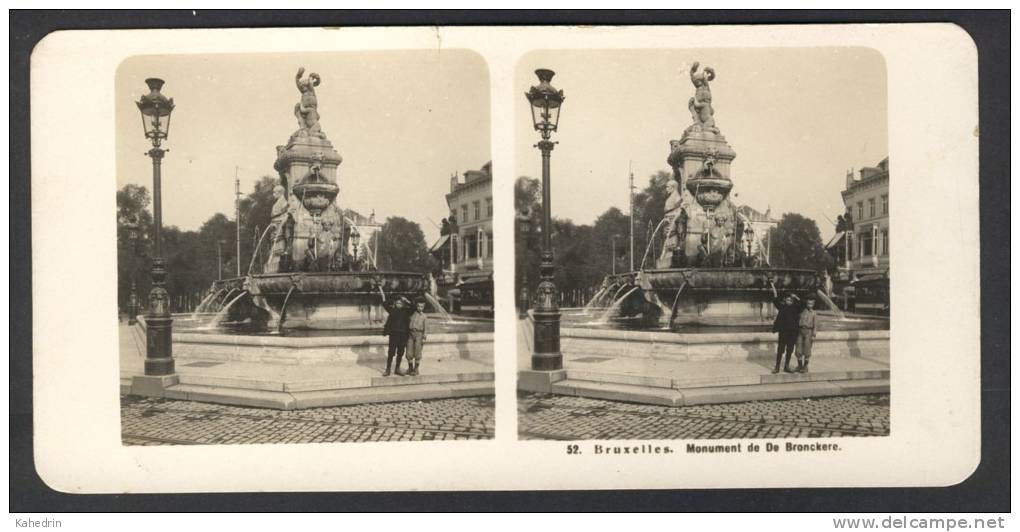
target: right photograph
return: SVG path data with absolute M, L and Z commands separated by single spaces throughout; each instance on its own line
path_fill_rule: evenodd
M 812 438 L 890 435 L 890 241 L 887 71 L 881 53 L 864 47 L 772 48 L 535 51 L 522 57 L 514 77 L 522 95 L 515 104 L 515 285 L 518 316 L 518 437 L 538 440 Z

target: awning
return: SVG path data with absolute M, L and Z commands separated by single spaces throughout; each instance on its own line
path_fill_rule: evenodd
M 486 284 L 493 284 L 493 279 L 491 273 L 483 276 L 477 276 L 469 278 L 464 278 L 462 277 L 461 281 L 457 285 L 458 287 L 469 286 L 476 286 Z
M 844 245 L 843 241 L 845 238 L 845 232 L 840 232 L 835 234 L 825 246 L 825 249 L 830 249 L 838 246 L 840 247 Z
M 430 252 L 434 252 L 442 248 L 450 238 L 450 234 L 446 234 L 441 236 L 439 240 L 430 248 Z

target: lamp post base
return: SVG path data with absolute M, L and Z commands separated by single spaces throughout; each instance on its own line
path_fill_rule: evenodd
M 544 312 L 537 309 L 533 311 L 534 323 L 534 349 L 531 360 L 532 370 L 547 371 L 562 369 L 562 354 L 560 350 L 560 314 L 558 310 L 551 312 Z
M 144 365 L 146 375 L 155 376 L 170 375 L 175 372 L 175 366 L 172 354 L 172 317 L 146 316 L 146 325 L 147 349 Z
M 531 366 L 533 371 L 554 371 L 562 369 L 562 353 L 534 353 L 531 358 Z

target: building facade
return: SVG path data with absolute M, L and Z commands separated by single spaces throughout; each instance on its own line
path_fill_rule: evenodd
M 847 214 L 844 214 L 843 269 L 859 276 L 863 275 L 886 274 L 889 268 L 889 177 L 888 158 L 884 158 L 876 167 L 867 167 L 860 169 L 858 175 L 851 171 L 846 175 L 846 187 L 842 195 Z
M 745 205 L 737 208 L 737 212 L 747 225 L 745 230 L 750 229 L 749 234 L 740 236 L 741 249 L 749 256 L 760 257 L 763 264 L 770 264 L 771 256 L 769 247 L 771 231 L 778 225 L 778 220 L 772 218 L 770 207 L 764 214 L 749 206 Z
M 493 242 L 493 207 L 491 161 L 476 170 L 465 171 L 462 176 L 454 175 L 450 177 L 450 192 L 445 196 L 450 215 L 443 223 L 440 239 L 432 246 L 431 251 L 441 266 L 441 271 L 437 272 L 436 279 L 441 297 L 453 310 L 491 312 L 492 300 Z
M 856 173 L 852 170 L 847 173 L 845 190 L 841 193 L 845 208 L 844 214 L 837 223 L 837 232 L 826 247 L 829 252 L 837 261 L 837 275 L 835 281 L 842 286 L 842 298 L 845 302 L 845 307 L 864 312 L 887 313 L 889 308 L 888 291 L 890 251 L 889 204 L 889 160 L 887 156 L 875 166 L 862 168 Z
M 347 251 L 373 269 L 377 269 L 377 234 L 382 228 L 382 224 L 376 221 L 374 209 L 367 218 L 353 209 L 343 209 L 345 220 L 352 225 L 358 236 L 356 246 L 353 240 L 348 243 L 350 247 Z

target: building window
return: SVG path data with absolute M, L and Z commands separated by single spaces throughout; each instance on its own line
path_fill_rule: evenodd
M 493 233 L 487 233 L 487 240 L 488 244 L 487 251 L 487 258 L 493 258 Z
M 474 201 L 473 204 L 474 216 L 475 220 L 479 220 L 481 219 L 481 215 L 480 202 L 478 201 Z
M 888 195 L 882 195 L 881 198 L 881 214 L 884 215 L 888 215 Z
M 464 240 L 464 247 L 467 255 L 465 259 L 473 259 L 477 258 L 478 254 L 478 239 L 476 235 L 465 235 Z
M 493 216 L 493 207 L 492 198 L 490 197 L 491 198 L 486 198 L 486 208 L 487 216 L 490 220 Z
M 888 229 L 881 231 L 881 256 L 889 256 L 889 233 Z
M 464 223 L 468 222 L 468 207 L 466 203 L 461 206 L 462 210 L 462 223 Z
M 869 206 L 869 218 L 872 218 L 876 216 L 875 208 L 876 202 L 875 203 L 875 198 L 869 198 L 868 202 Z
M 860 241 L 860 257 L 868 257 L 873 255 L 873 236 L 870 231 L 866 233 L 860 233 L 859 239 Z
M 859 221 L 864 219 L 864 211 L 863 202 L 857 202 L 857 216 L 856 221 Z

